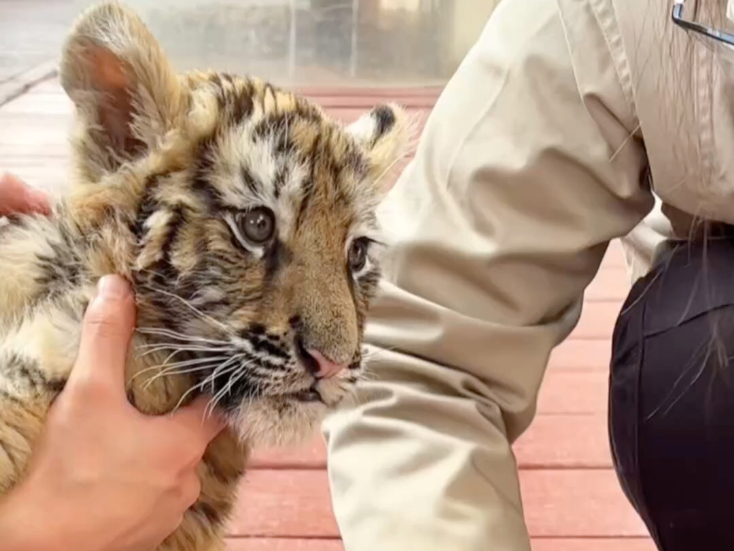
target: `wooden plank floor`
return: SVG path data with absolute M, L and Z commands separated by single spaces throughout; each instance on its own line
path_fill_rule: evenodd
M 528 525 L 533 539 L 533 551 L 654 551 L 643 526 L 624 497 L 611 467 L 606 430 L 606 399 L 610 332 L 628 285 L 620 247 L 614 243 L 587 294 L 582 318 L 572 337 L 554 352 L 539 402 L 537 420 L 515 446 L 519 464 Z M 250 475 L 244 483 L 236 517 L 231 527 L 230 551 L 342 551 L 338 530 L 331 507 L 325 468 L 324 448 L 319 439 L 304 450 L 261 450 L 254 459 Z M 70 104 L 53 78 L 0 108 L 0 171 L 8 170 L 49 191 L 59 191 L 64 185 L 68 165 L 66 139 L 70 121 Z M 409 91 L 394 90 L 381 92 L 358 91 L 348 94 L 325 91 L 312 95 L 332 113 L 348 121 L 382 96 L 399 99 L 424 121 L 436 97 L 436 90 Z

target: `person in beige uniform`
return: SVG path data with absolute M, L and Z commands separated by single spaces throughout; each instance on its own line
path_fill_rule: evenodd
M 734 51 L 726 0 L 500 0 L 480 38 L 444 90 L 428 120 L 415 157 L 399 179 L 383 212 L 396 231 L 385 284 L 367 331 L 373 349 L 372 378 L 362 386 L 359 406 L 329 419 L 324 428 L 334 509 L 347 551 L 526 551 L 530 549 L 512 443 L 530 426 L 550 351 L 567 337 L 579 319 L 584 291 L 593 279 L 611 239 L 625 238 L 634 286 L 613 331 L 610 399 L 610 440 L 620 482 L 662 551 L 734 549 L 734 508 L 729 504 L 734 486 L 734 384 L 715 384 L 733 354 L 734 248 L 729 224 L 734 224 Z

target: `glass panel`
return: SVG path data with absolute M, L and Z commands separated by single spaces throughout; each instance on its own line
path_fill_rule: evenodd
M 254 74 L 283 85 L 380 86 L 442 85 L 449 78 L 480 33 L 497 0 L 241 0 L 219 1 L 195 0 L 127 0 L 128 4 L 140 13 L 180 69 L 207 68 Z M 74 14 L 95 0 L 74 0 Z
M 57 56 L 65 34 L 74 18 L 75 8 L 70 0 L 30 0 L 14 1 L 0 0 L 0 84 L 50 60 Z

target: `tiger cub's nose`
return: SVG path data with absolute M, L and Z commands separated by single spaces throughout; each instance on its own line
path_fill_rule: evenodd
M 314 375 L 320 378 L 330 378 L 335 376 L 348 367 L 348 363 L 337 363 L 332 361 L 323 355 L 320 351 L 313 349 L 307 349 L 306 351 L 316 362 L 318 366 L 318 370 Z

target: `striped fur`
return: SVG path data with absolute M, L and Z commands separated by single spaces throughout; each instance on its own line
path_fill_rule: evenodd
M 49 217 L 16 217 L 0 229 L 0 439 L 0 492 L 9 490 L 20 480 L 49 405 L 64 385 L 76 354 L 84 310 L 101 275 L 118 272 L 133 284 L 138 301 L 138 326 L 127 368 L 129 401 L 151 415 L 169 412 L 205 392 L 229 419 L 229 428 L 212 443 L 201 466 L 202 495 L 181 526 L 158 551 L 198 551 L 222 549 L 222 534 L 249 451 L 254 445 L 293 443 L 308 435 L 326 413 L 342 405 L 361 375 L 360 347 L 365 319 L 379 280 L 380 231 L 375 212 L 386 191 L 382 177 L 402 153 L 409 136 L 405 112 L 393 105 L 378 106 L 349 127 L 331 119 L 314 104 L 261 80 L 211 72 L 175 73 L 153 37 L 134 13 L 118 3 L 105 3 L 87 10 L 73 28 L 63 49 L 61 82 L 76 107 L 73 188 Z M 351 367 L 334 379 L 316 379 L 303 349 L 312 348 Z M 254 208 L 273 215 L 273 236 L 263 244 L 254 241 L 246 223 Z M 350 251 L 359 245 L 367 248 L 366 262 L 350 265 Z M 303 401 L 304 391 L 317 390 L 320 401 Z

